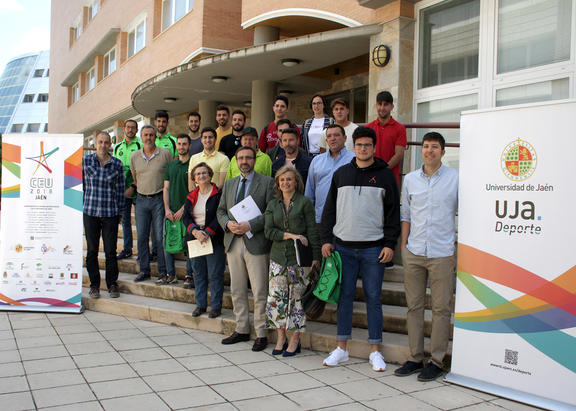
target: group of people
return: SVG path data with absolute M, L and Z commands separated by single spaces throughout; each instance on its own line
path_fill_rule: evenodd
M 99 236 L 103 238 L 106 261 L 106 281 L 111 298 L 118 297 L 118 260 L 132 256 L 131 208 L 134 203 L 140 272 L 134 281 L 150 280 L 150 260 L 156 252 L 159 273 L 158 284 L 176 284 L 173 254 L 164 251 L 163 236 L 169 223 L 181 222 L 183 237 L 213 246 L 211 253 L 187 259 L 185 288 L 195 287 L 197 306 L 191 315 L 200 316 L 208 311 L 208 285 L 210 289 L 209 318 L 221 316 L 225 260 L 229 268 L 236 330 L 221 343 L 232 344 L 250 340 L 248 287 L 252 290 L 255 336 L 253 351 L 260 351 L 268 347 L 268 329 L 275 329 L 277 334 L 273 355 L 293 356 L 301 352 L 300 333 L 305 330 L 306 317 L 301 298 L 308 284 L 310 267 L 299 266 L 295 241 L 312 248 L 312 268 L 337 250 L 342 261 L 342 281 L 337 313 L 337 346 L 323 362 L 332 367 L 348 360 L 347 341 L 351 339 L 353 308 L 357 279 L 360 274 L 366 302 L 370 350 L 369 363 L 375 372 L 387 368 L 380 350 L 383 326 L 381 291 L 386 264 L 392 261 L 399 236 L 404 268 L 410 359 L 394 373 L 400 377 L 419 372 L 419 380 L 430 381 L 441 375 L 449 341 L 451 308 L 455 277 L 454 248 L 458 182 L 458 172 L 441 164 L 446 141 L 437 131 L 425 134 L 422 141 L 422 167 L 406 175 L 399 194 L 400 167 L 407 141 L 405 127 L 392 118 L 393 96 L 384 90 L 376 98 L 378 118 L 363 127 L 350 122 L 348 102 L 337 98 L 331 102 L 332 117 L 327 114 L 324 96 L 314 95 L 309 103 L 314 115 L 299 127 L 288 119 L 288 98 L 277 95 L 273 107 L 275 119 L 259 133 L 252 127 L 246 127 L 246 113 L 217 106 L 217 128 L 201 127 L 201 114 L 192 111 L 188 116 L 189 133 L 172 136 L 167 131 L 168 113 L 157 111 L 153 125 L 142 126 L 141 139 L 137 139 L 138 123 L 128 119 L 124 124 L 124 139 L 110 154 L 111 138 L 105 131 L 96 136 L 96 153 L 84 157 L 84 223 L 87 241 L 86 265 L 90 278 L 90 298 L 100 297 L 100 278 L 97 259 Z M 428 276 L 433 310 L 430 360 L 424 363 L 424 313 Z M 233 207 L 249 203 L 258 207 L 257 215 L 242 221 Z M 116 256 L 117 227 L 121 217 L 124 236 L 123 250 Z M 151 235 L 153 250 L 148 247 Z

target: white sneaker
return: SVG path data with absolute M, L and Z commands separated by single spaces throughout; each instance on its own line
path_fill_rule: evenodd
M 386 364 L 383 357 L 381 353 L 377 351 L 373 352 L 369 355 L 369 362 L 372 367 L 373 370 L 379 372 L 383 372 L 386 368 Z
M 328 357 L 324 359 L 323 364 L 325 366 L 335 366 L 343 362 L 345 362 L 349 360 L 349 355 L 347 350 L 344 350 L 339 347 L 336 348 L 336 349 L 332 351 Z

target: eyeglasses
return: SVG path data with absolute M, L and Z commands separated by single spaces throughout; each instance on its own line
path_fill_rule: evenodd
M 356 143 L 353 145 L 357 148 L 362 149 L 367 149 L 374 146 L 373 145 L 372 143 L 365 143 L 367 144 L 360 143 Z
M 322 105 L 325 103 L 321 102 L 312 102 L 312 105 Z
M 196 176 L 207 175 L 210 173 L 207 171 L 200 171 L 193 174 Z

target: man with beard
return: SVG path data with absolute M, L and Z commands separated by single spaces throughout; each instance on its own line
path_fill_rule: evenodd
M 216 150 L 215 144 L 216 140 L 216 131 L 210 127 L 206 127 L 202 129 L 201 136 L 203 147 L 203 151 L 191 157 L 189 162 L 188 173 L 188 188 L 190 192 L 195 188 L 194 179 L 191 170 L 199 163 L 203 162 L 209 165 L 212 169 L 214 174 L 212 180 L 220 189 L 224 184 L 230 161 L 225 155 Z
M 288 98 L 282 95 L 279 95 L 274 98 L 274 103 L 272 108 L 274 113 L 274 121 L 263 128 L 259 138 L 258 145 L 259 149 L 264 153 L 266 153 L 271 149 L 278 145 L 279 141 L 279 136 L 277 128 L 279 120 L 286 119 L 288 114 L 289 102 Z M 296 125 L 290 122 L 290 128 L 295 128 L 298 132 L 298 136 L 300 141 L 300 132 Z
M 223 137 L 218 148 L 218 150 L 226 155 L 229 159 L 233 158 L 237 150 L 240 146 L 240 141 L 245 124 L 246 118 L 245 113 L 241 110 L 235 110 L 232 114 L 232 133 L 227 135 Z
M 243 147 L 247 146 L 253 148 L 256 153 L 256 156 L 254 170 L 258 173 L 268 176 L 271 176 L 272 170 L 272 162 L 269 156 L 258 149 L 258 139 L 257 130 L 252 127 L 248 127 L 243 130 L 241 141 L 241 146 Z M 230 163 L 226 179 L 227 180 L 234 178 L 241 174 L 236 158 L 233 158 Z
M 232 299 L 236 323 L 236 330 L 232 335 L 222 340 L 222 344 L 233 344 L 250 339 L 250 330 L 248 288 L 248 280 L 250 281 L 254 302 L 254 326 L 257 337 L 252 348 L 253 351 L 263 351 L 267 345 L 266 312 L 265 313 L 268 290 L 268 271 L 270 243 L 264 235 L 264 213 L 268 203 L 274 197 L 274 184 L 273 179 L 255 172 L 256 150 L 252 147 L 244 146 L 238 149 L 235 157 L 240 174 L 236 177 L 226 181 L 217 213 L 218 222 L 225 232 L 224 243 L 230 271 Z M 249 221 L 236 221 L 230 210 L 234 205 L 250 195 L 262 214 Z M 250 239 L 245 235 L 249 230 L 252 235 Z
M 232 128 L 230 124 L 230 112 L 228 107 L 223 105 L 219 105 L 216 109 L 216 121 L 218 125 L 216 129 L 216 138 L 215 147 L 218 148 L 221 140 L 225 135 L 232 133 Z
M 163 277 L 166 273 L 163 242 L 162 238 L 164 219 L 163 191 L 165 170 L 168 164 L 173 158 L 167 149 L 156 146 L 156 129 L 151 125 L 147 125 L 142 128 L 141 137 L 143 144 L 143 148 L 133 153 L 130 160 L 130 169 L 135 183 L 126 191 L 127 196 L 137 194 L 135 210 L 140 273 L 135 279 L 136 283 L 150 278 L 150 257 L 149 240 L 151 229 L 153 244 L 158 251 L 158 266 L 159 276 Z
M 167 112 L 163 110 L 158 110 L 155 115 L 154 124 L 157 130 L 157 136 L 155 142 L 156 146 L 167 149 L 171 153 L 172 157 L 177 157 L 176 143 L 176 139 L 167 131 L 169 116 Z
M 190 142 L 190 150 L 189 154 L 191 156 L 200 152 L 203 150 L 203 146 L 201 142 L 200 134 L 201 116 L 198 112 L 193 111 L 188 114 L 188 123 Z
M 299 151 L 298 142 L 298 135 L 296 130 L 292 128 L 283 129 L 280 135 L 280 145 L 283 150 L 279 156 L 274 161 L 272 167 L 272 177 L 282 167 L 285 165 L 295 167 L 300 174 L 304 183 L 306 182 L 309 168 L 312 159 Z
M 142 141 L 137 137 L 138 125 L 135 120 L 129 119 L 124 122 L 124 140 L 116 145 L 113 151 L 113 155 L 121 161 L 124 167 L 125 187 L 130 188 L 134 182 L 130 170 L 130 158 L 132 153 L 142 148 Z M 132 205 L 135 204 L 136 194 L 125 198 L 125 206 L 122 212 L 121 220 L 123 235 L 123 250 L 118 254 L 117 259 L 119 260 L 131 257 L 132 253 L 133 242 L 131 216 L 132 212 Z

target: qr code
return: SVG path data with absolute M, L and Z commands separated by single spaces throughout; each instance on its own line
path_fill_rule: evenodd
M 508 364 L 515 365 L 519 364 L 518 363 L 518 351 L 515 351 L 507 349 L 505 351 L 505 357 L 504 362 Z

